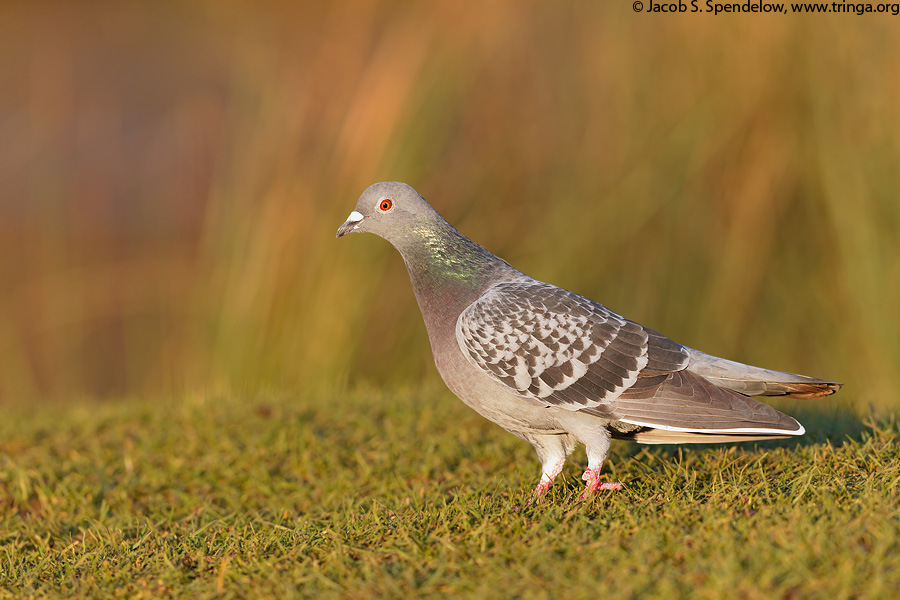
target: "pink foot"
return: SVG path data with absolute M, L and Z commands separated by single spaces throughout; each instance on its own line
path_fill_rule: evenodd
M 553 480 L 545 478 L 544 476 L 535 488 L 528 502 L 529 506 L 533 502 L 543 497 L 552 486 Z
M 544 495 L 548 491 L 552 485 L 552 480 L 546 479 L 542 479 L 536 487 L 533 492 L 533 497 L 540 497 Z
M 553 482 L 562 470 L 565 462 L 565 457 L 562 458 L 549 465 L 549 468 L 544 471 L 540 481 L 533 492 L 529 504 L 534 500 L 543 496 L 550 488 Z
M 593 469 L 587 468 L 581 479 L 587 482 L 585 490 L 581 497 L 583 499 L 598 491 L 620 491 L 624 489 L 624 485 L 619 482 L 600 482 L 599 478 L 600 474 L 600 469 Z
M 617 482 L 604 482 L 599 484 L 596 488 L 592 488 L 592 491 L 622 491 L 624 488 L 624 484 Z

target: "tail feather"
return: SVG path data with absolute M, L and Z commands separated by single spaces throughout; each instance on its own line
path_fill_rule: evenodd
M 779 439 L 785 439 L 793 436 L 785 435 L 769 435 L 753 434 L 749 435 L 715 434 L 675 431 L 648 428 L 644 430 L 628 434 L 627 437 L 638 443 L 648 445 L 669 444 L 710 443 L 722 443 L 756 441 Z
M 838 383 L 825 381 L 810 383 L 776 382 L 765 382 L 766 388 L 762 395 L 769 396 L 782 396 L 801 399 L 815 399 L 824 397 L 835 393 L 841 388 L 842 384 Z
M 712 356 L 689 348 L 690 358 L 687 369 L 717 385 L 746 395 L 781 396 L 802 399 L 817 399 L 833 394 L 839 390 L 842 384 L 796 374 L 760 368 Z

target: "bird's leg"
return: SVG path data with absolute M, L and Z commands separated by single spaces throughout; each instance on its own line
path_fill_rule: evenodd
M 532 495 L 533 498 L 538 498 L 544 495 L 550 488 L 554 480 L 563 469 L 565 462 L 565 456 L 546 463 L 542 464 L 542 473 L 541 478 Z
M 600 475 L 602 466 L 608 454 L 610 445 L 610 441 L 608 437 L 603 437 L 602 439 L 598 439 L 596 444 L 587 444 L 588 467 L 581 478 L 586 482 L 585 490 L 581 497 L 583 499 L 596 492 L 605 490 L 618 491 L 622 490 L 624 486 L 619 482 L 600 482 Z
M 542 466 L 542 473 L 541 478 L 532 495 L 532 500 L 539 498 L 549 490 L 554 480 L 562 470 L 566 459 L 574 447 L 574 439 L 567 434 L 531 435 L 522 436 L 533 445 L 537 453 Z

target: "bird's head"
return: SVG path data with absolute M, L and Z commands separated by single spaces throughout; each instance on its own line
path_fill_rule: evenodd
M 434 219 L 437 215 L 433 208 L 409 185 L 398 182 L 380 182 L 372 185 L 364 191 L 357 203 L 355 209 L 337 231 L 336 237 L 355 232 L 371 232 L 387 240 L 396 246 L 399 238 L 423 223 Z

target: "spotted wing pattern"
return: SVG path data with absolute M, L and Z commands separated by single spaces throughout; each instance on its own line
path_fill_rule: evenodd
M 563 289 L 533 280 L 497 283 L 462 313 L 457 322 L 456 333 L 459 344 L 470 360 L 515 395 L 571 410 L 589 409 L 593 413 L 614 416 L 615 402 L 620 395 L 635 384 L 644 369 L 660 372 L 679 371 L 687 365 L 689 357 L 686 349 L 657 333 L 622 317 L 588 299 Z

